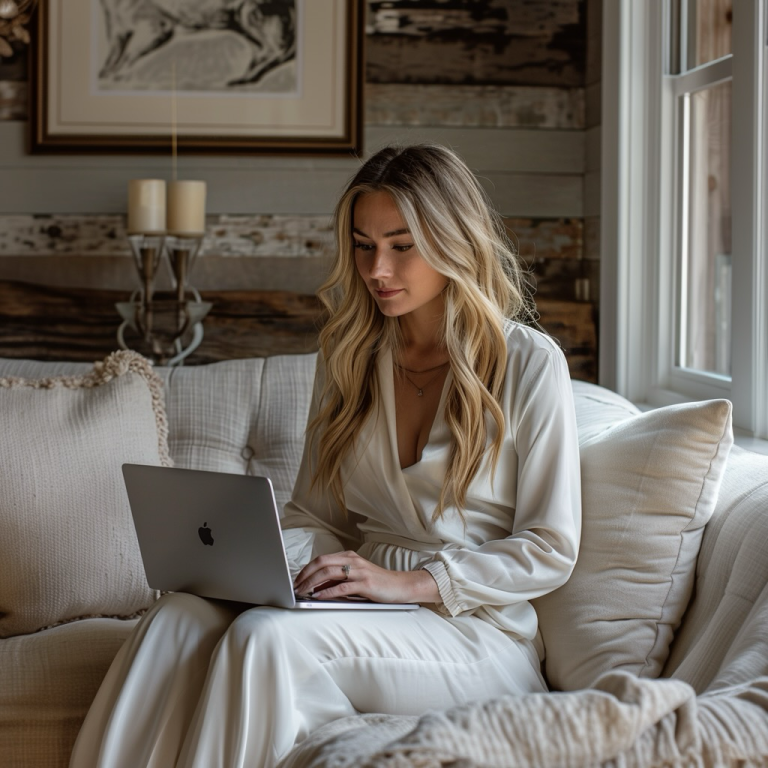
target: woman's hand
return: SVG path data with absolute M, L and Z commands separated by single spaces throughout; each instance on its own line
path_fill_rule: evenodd
M 393 571 L 377 566 L 353 551 L 347 551 L 317 557 L 305 566 L 296 577 L 294 588 L 297 595 L 310 595 L 319 599 L 330 599 L 346 597 L 360 597 L 383 603 L 407 602 L 414 603 L 437 603 L 441 601 L 436 582 L 427 570 L 403 571 Z

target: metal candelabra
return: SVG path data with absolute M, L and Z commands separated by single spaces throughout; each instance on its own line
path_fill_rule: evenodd
M 117 303 L 116 308 L 123 320 L 117 332 L 118 345 L 123 349 L 136 348 L 126 341 L 126 331 L 130 330 L 138 336 L 138 348 L 157 365 L 175 366 L 180 364 L 199 347 L 204 335 L 202 322 L 212 307 L 211 303 L 202 301 L 199 292 L 187 283 L 202 244 L 203 235 L 179 235 L 133 234 L 128 237 L 140 281 L 140 288 L 133 292 L 128 302 Z M 163 253 L 167 255 L 174 285 L 174 298 L 170 300 L 154 298 L 154 287 Z

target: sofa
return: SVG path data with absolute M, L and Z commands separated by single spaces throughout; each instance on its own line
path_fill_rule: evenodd
M 684 405 L 643 413 L 620 396 L 596 385 L 573 381 L 582 457 L 583 511 L 582 551 L 571 581 L 553 594 L 536 598 L 551 693 L 488 700 L 412 718 L 365 713 L 326 725 L 299 744 L 284 762 L 285 768 L 332 766 L 675 766 L 768 765 L 768 458 L 733 446 L 728 401 Z M 154 368 L 133 352 L 118 352 L 96 365 L 1 359 L 0 364 L 0 514 L 4 531 L 0 576 L 0 764 L 6 768 L 64 767 L 80 725 L 115 654 L 156 594 L 146 586 L 120 475 L 120 464 L 133 461 L 271 477 L 279 506 L 288 500 L 300 459 L 316 356 L 290 355 L 229 361 L 196 367 Z

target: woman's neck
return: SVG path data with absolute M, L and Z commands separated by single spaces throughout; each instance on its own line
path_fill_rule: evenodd
M 448 358 L 443 342 L 444 305 L 441 301 L 439 306 L 428 305 L 399 318 L 401 336 L 403 344 L 401 357 L 403 363 L 409 363 L 417 367 L 425 367 L 427 363 L 445 362 Z

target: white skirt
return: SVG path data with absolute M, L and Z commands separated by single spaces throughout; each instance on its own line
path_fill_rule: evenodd
M 162 597 L 139 623 L 114 660 L 84 722 L 71 756 L 71 768 L 197 767 L 202 768 L 272 768 L 311 731 L 332 720 L 362 712 L 422 715 L 427 711 L 483 699 L 546 690 L 532 643 L 515 638 L 474 617 L 446 618 L 426 608 L 405 612 L 294 611 L 265 607 L 238 609 L 227 603 L 176 593 Z

